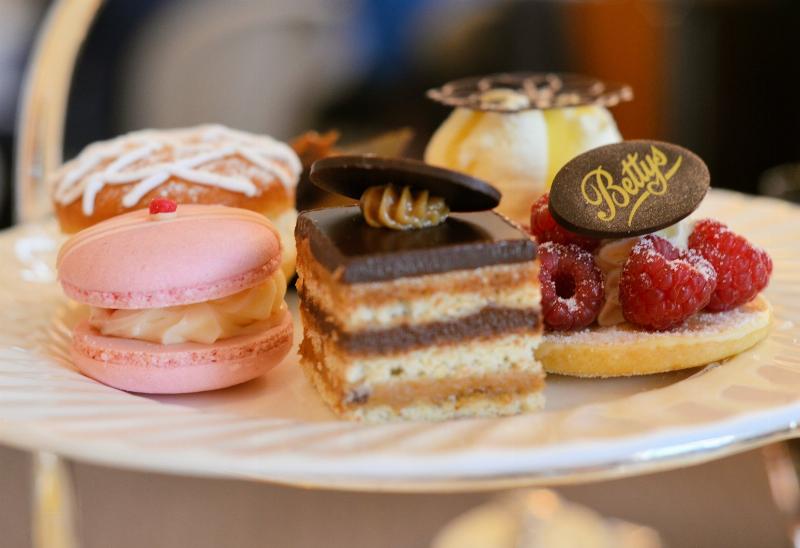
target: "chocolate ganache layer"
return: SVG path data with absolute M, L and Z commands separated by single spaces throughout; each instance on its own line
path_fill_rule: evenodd
M 478 268 L 483 266 L 531 261 L 536 258 L 536 244 L 523 232 L 497 213 L 490 211 L 452 214 L 445 222 L 436 226 L 410 231 L 395 231 L 368 226 L 358 206 L 309 210 L 299 216 L 295 232 L 297 241 L 308 239 L 313 257 L 344 284 L 386 281 L 406 277 Z
M 342 330 L 305 294 L 300 291 L 301 309 L 314 323 L 318 331 L 325 335 L 333 335 L 339 347 L 352 354 L 384 354 L 407 351 L 422 347 L 456 343 L 477 338 L 503 336 L 518 333 L 532 332 L 540 327 L 541 320 L 539 311 L 534 309 L 518 309 L 487 306 L 475 314 L 451 321 L 435 322 L 417 325 L 406 325 L 385 329 L 362 331 L 353 333 Z

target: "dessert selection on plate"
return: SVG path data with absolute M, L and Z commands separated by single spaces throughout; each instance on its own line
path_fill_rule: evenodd
M 656 141 L 627 141 L 600 147 L 574 158 L 556 175 L 550 192 L 536 201 L 531 208 L 531 232 L 539 244 L 543 317 L 549 332 L 536 354 L 548 372 L 587 377 L 608 377 L 650 374 L 704 365 L 736 355 L 766 337 L 771 319 L 771 307 L 759 293 L 767 285 L 772 269 L 771 257 L 713 218 L 692 222 L 685 218 L 696 209 L 707 192 L 710 176 L 703 161 L 685 148 Z
M 602 145 L 618 142 L 622 139 L 609 108 L 633 98 L 630 86 L 604 82 L 594 78 L 571 74 L 505 73 L 453 81 L 428 92 L 429 98 L 455 109 L 434 134 L 425 151 L 425 162 L 467 173 L 485 180 L 498 187 L 504 196 L 498 208 L 499 212 L 517 221 L 527 218 L 531 202 L 545 192 L 556 173 L 568 160 L 581 153 Z
M 702 160 L 684 147 L 657 141 L 623 141 L 607 108 L 632 98 L 630 88 L 580 76 L 517 73 L 454 81 L 429 93 L 433 99 L 457 108 L 429 141 L 424 162 L 398 157 L 410 138 L 402 129 L 366 146 L 387 154 L 356 154 L 334 149 L 338 134 L 305 134 L 290 146 L 273 139 L 216 126 L 136 132 L 90 146 L 53 175 L 53 201 L 61 228 L 72 235 L 58 254 L 58 278 L 66 296 L 90 308 L 88 318 L 73 329 L 72 356 L 78 370 L 102 383 L 131 392 L 173 394 L 219 389 L 252 380 L 278 364 L 292 350 L 292 311 L 285 303 L 286 280 L 297 270 L 298 315 L 303 328 L 299 367 L 333 413 L 342 418 L 370 422 L 504 416 L 543 408 L 545 373 L 585 377 L 615 377 L 659 373 L 714 363 L 746 350 L 768 335 L 772 309 L 761 295 L 773 270 L 770 256 L 715 219 L 689 220 L 709 189 L 710 175 Z M 296 213 L 295 188 L 302 174 L 326 206 Z M 529 229 L 518 223 L 528 216 Z

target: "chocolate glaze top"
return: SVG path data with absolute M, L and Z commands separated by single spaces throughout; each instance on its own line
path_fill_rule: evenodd
M 500 192 L 487 182 L 462 173 L 430 165 L 417 160 L 401 158 L 389 158 L 372 155 L 332 156 L 319 160 L 311 166 L 310 180 L 321 189 L 346 196 L 358 200 L 368 187 L 392 184 L 398 187 L 409 186 L 413 189 L 428 190 L 432 196 L 437 196 L 444 199 L 450 211 L 481 211 L 495 208 L 499 203 L 501 196 Z
M 490 112 L 511 113 L 534 109 L 544 109 L 590 105 L 611 107 L 623 102 L 632 100 L 633 92 L 629 85 L 605 82 L 595 78 L 576 74 L 555 73 L 515 72 L 513 73 L 500 73 L 477 77 L 465 78 L 448 82 L 441 87 L 432 89 L 427 92 L 428 97 L 447 106 Z M 487 98 L 487 92 L 500 89 L 516 91 L 523 100 L 514 104 L 499 103 Z
M 366 225 L 358 205 L 307 211 L 299 216 L 295 232 L 298 242 L 308 238 L 314 258 L 344 283 L 364 283 L 489 266 L 530 261 L 536 259 L 536 245 L 527 235 L 497 213 L 489 211 L 453 214 L 441 225 L 412 231 L 391 231 Z

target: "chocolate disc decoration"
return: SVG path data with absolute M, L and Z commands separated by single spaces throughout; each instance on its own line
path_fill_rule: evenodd
M 658 141 L 636 140 L 607 145 L 591 150 L 572 159 L 555 175 L 550 192 L 549 205 L 550 212 L 559 224 L 577 233 L 598 238 L 621 238 L 651 233 L 676 223 L 690 214 L 699 206 L 709 188 L 710 176 L 706 165 L 697 155 L 677 145 Z
M 492 74 L 485 76 L 460 79 L 448 83 L 439 88 L 430 89 L 427 93 L 428 97 L 447 106 L 493 112 L 510 113 L 534 109 L 543 109 L 589 105 L 611 107 L 623 102 L 633 100 L 633 91 L 629 85 L 604 82 L 598 79 L 582 75 L 562 73 L 544 73 L 516 72 Z M 514 92 L 514 101 L 492 92 L 502 90 Z
M 409 186 L 417 190 L 428 190 L 430 194 L 443 198 L 451 211 L 462 212 L 487 210 L 495 208 L 499 203 L 501 194 L 497 189 L 485 181 L 454 171 L 433 166 L 417 160 L 382 157 L 372 155 L 336 156 L 319 160 L 311 166 L 310 180 L 321 189 L 358 200 L 367 188 L 380 185 L 392 184 L 400 187 Z

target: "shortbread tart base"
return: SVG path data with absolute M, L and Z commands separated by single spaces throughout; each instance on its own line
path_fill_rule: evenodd
M 700 313 L 689 319 L 684 327 L 668 332 L 653 332 L 634 327 L 626 323 L 610 327 L 594 327 L 571 333 L 547 332 L 536 351 L 536 358 L 544 365 L 545 372 L 580 377 L 620 377 L 653 374 L 695 367 L 729 358 L 755 345 L 768 335 L 772 317 L 771 305 L 761 295 L 752 301 L 733 310 L 719 313 Z

